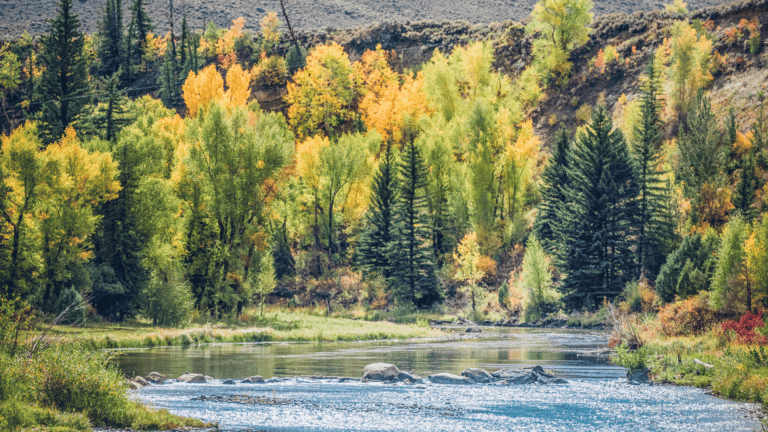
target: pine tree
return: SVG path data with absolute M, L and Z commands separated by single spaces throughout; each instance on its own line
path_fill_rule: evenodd
M 430 306 L 442 300 L 443 296 L 438 286 L 435 274 L 433 250 L 431 245 L 427 196 L 426 191 L 427 168 L 419 150 L 414 141 L 410 140 L 404 147 L 399 166 L 400 179 L 393 221 L 393 240 L 389 248 L 392 265 L 392 288 L 398 301 L 412 303 L 421 308 Z
M 733 192 L 732 202 L 734 207 L 734 211 L 741 213 L 745 220 L 750 221 L 755 217 L 755 210 L 752 206 L 757 188 L 757 177 L 755 174 L 755 163 L 754 158 L 750 155 L 745 155 L 740 158 L 740 169 L 738 182 Z
M 188 74 L 184 74 L 183 71 L 187 63 L 189 55 L 188 52 L 188 40 L 190 37 L 189 27 L 188 26 L 186 13 L 184 13 L 182 19 L 180 40 L 179 51 L 179 61 L 177 65 L 180 76 L 184 80 Z
M 167 44 L 166 53 L 163 64 L 161 68 L 161 72 L 157 82 L 160 87 L 159 92 L 160 99 L 167 108 L 174 108 L 180 101 L 178 81 L 176 77 L 177 65 L 171 49 L 171 41 L 169 40 Z
M 396 202 L 397 180 L 397 168 L 391 144 L 388 143 L 378 165 L 378 169 L 374 175 L 370 193 L 371 203 L 367 212 L 366 225 L 361 237 L 358 253 L 360 266 L 368 273 L 381 272 L 385 277 L 389 277 L 391 264 L 387 247 L 392 241 L 393 230 L 392 223 L 394 206 Z
M 622 133 L 614 129 L 606 108 L 601 106 L 595 113 L 586 131 L 580 134 L 572 150 L 571 183 L 568 192 L 572 199 L 560 209 L 559 215 L 564 221 L 564 232 L 569 234 L 564 240 L 564 248 L 560 251 L 562 270 L 566 278 L 561 288 L 568 296 L 566 300 L 570 306 L 595 307 L 601 298 L 612 298 L 621 292 L 626 282 L 636 274 L 636 266 L 632 249 L 631 232 L 636 211 L 635 199 L 640 192 L 634 177 L 634 166 Z
M 152 19 L 146 14 L 147 0 L 134 0 L 130 8 L 131 14 L 131 20 L 128 31 L 126 35 L 125 50 L 125 55 L 126 65 L 125 72 L 129 77 L 133 70 L 133 66 L 139 64 L 144 54 L 144 43 L 148 34 L 153 30 Z
M 646 69 L 647 80 L 643 88 L 641 107 L 641 117 L 634 130 L 635 141 L 632 146 L 632 151 L 637 170 L 636 177 L 640 193 L 637 200 L 637 232 L 636 249 L 638 270 L 637 277 L 644 273 L 650 279 L 655 279 L 659 268 L 663 264 L 664 255 L 661 249 L 666 240 L 672 237 L 674 228 L 669 203 L 670 190 L 665 177 L 666 173 L 660 170 L 661 158 L 658 150 L 661 146 L 662 136 L 661 106 L 659 100 L 659 89 L 656 85 L 660 71 L 651 60 Z
M 561 220 L 558 214 L 558 209 L 564 205 L 569 200 L 568 189 L 570 182 L 569 172 L 570 162 L 570 142 L 567 129 L 563 126 L 557 134 L 552 153 L 542 174 L 541 199 L 538 209 L 538 213 L 534 227 L 534 231 L 544 249 L 550 253 L 554 253 L 562 248 L 562 240 L 560 234 L 560 224 Z
M 90 275 L 93 281 L 92 302 L 99 314 L 114 320 L 121 321 L 132 315 L 134 299 L 141 290 L 148 279 L 147 272 L 142 263 L 142 253 L 146 240 L 138 233 L 136 218 L 133 212 L 133 197 L 139 181 L 133 169 L 135 155 L 126 143 L 122 148 L 115 151 L 115 157 L 119 159 L 121 190 L 117 199 L 105 203 L 100 210 L 102 218 L 99 229 L 94 238 L 94 257 Z
M 122 16 L 122 0 L 107 0 L 103 10 L 103 16 L 102 21 L 99 26 L 100 44 L 98 50 L 99 58 L 101 62 L 99 73 L 106 76 L 109 76 L 119 71 L 123 63 L 123 56 L 124 40 Z
M 72 0 L 61 0 L 59 4 L 59 13 L 51 22 L 51 33 L 41 37 L 42 52 L 39 60 L 42 70 L 40 80 L 38 97 L 42 104 L 41 112 L 35 117 L 40 121 L 40 133 L 45 145 L 49 144 L 61 138 L 69 125 L 78 126 L 82 109 L 89 101 L 86 95 L 88 89 L 87 60 L 84 54 L 85 35 L 80 31 L 80 23 L 78 17 L 73 12 Z
M 124 90 L 120 90 L 119 85 L 120 70 L 108 78 L 101 80 L 100 86 L 102 91 L 100 95 L 101 103 L 97 106 L 95 118 L 93 120 L 93 125 L 103 139 L 110 141 L 116 140 L 119 131 L 133 121 L 128 115 L 128 111 L 126 107 L 128 100 Z

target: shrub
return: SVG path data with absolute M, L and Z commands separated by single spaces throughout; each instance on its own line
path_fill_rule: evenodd
M 634 281 L 627 284 L 623 293 L 624 301 L 620 304 L 620 308 L 626 312 L 641 312 L 646 313 L 653 312 L 655 309 L 654 304 L 656 300 L 656 294 L 652 287 L 648 284 L 647 280 L 643 278 L 641 281 Z
M 288 69 L 288 73 L 291 75 L 306 65 L 307 51 L 303 47 L 298 49 L 296 45 L 291 45 L 286 56 L 286 64 Z
M 718 314 L 709 306 L 709 292 L 702 292 L 697 296 L 673 303 L 666 306 L 659 311 L 658 316 L 661 327 L 661 331 L 668 336 L 674 336 L 692 334 L 700 334 L 710 329 L 717 322 Z
M 646 363 L 650 350 L 647 345 L 635 350 L 630 350 L 625 343 L 616 348 L 616 354 L 612 361 L 615 364 L 625 368 L 628 375 L 645 369 L 647 367 Z
M 288 71 L 285 60 L 282 57 L 275 55 L 267 57 L 263 52 L 259 64 L 255 68 L 253 74 L 257 81 L 272 86 L 281 85 L 286 82 L 288 75 Z
M 755 331 L 759 328 L 765 327 L 765 323 L 762 318 L 763 311 L 759 311 L 757 315 L 748 312 L 742 316 L 738 322 L 731 320 L 724 321 L 721 325 L 721 331 L 725 332 L 730 330 L 735 332 L 738 336 L 738 341 L 745 344 L 758 344 L 763 345 L 768 344 L 768 338 Z
M 173 326 L 179 326 L 188 323 L 193 304 L 191 290 L 188 283 L 181 278 L 175 271 L 165 277 L 155 273 L 145 288 L 144 295 L 145 299 L 143 311 L 144 315 L 152 320 L 154 325 Z

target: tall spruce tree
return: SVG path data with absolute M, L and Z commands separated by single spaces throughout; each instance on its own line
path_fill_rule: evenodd
M 419 149 L 412 139 L 404 145 L 399 166 L 400 179 L 393 221 L 393 239 L 390 245 L 390 257 L 392 265 L 391 284 L 394 295 L 400 302 L 411 303 L 420 308 L 428 307 L 442 300 L 443 296 L 436 279 L 434 264 L 434 252 L 430 242 L 431 233 L 429 225 L 428 203 L 426 193 L 427 169 Z
M 671 193 L 668 182 L 665 178 L 666 172 L 660 170 L 661 156 L 659 151 L 663 137 L 659 88 L 658 84 L 660 72 L 652 59 L 646 68 L 646 80 L 642 90 L 641 117 L 634 128 L 632 151 L 637 170 L 636 177 L 640 192 L 637 199 L 636 228 L 637 235 L 636 246 L 638 277 L 642 274 L 654 280 L 665 257 L 662 248 L 666 241 L 672 238 L 674 230 L 669 202 Z
M 560 233 L 560 225 L 559 208 L 569 201 L 568 189 L 570 182 L 569 170 L 570 162 L 570 143 L 568 130 L 563 126 L 557 134 L 555 143 L 547 165 L 542 172 L 541 201 L 538 207 L 538 214 L 533 228 L 543 248 L 549 253 L 553 254 L 562 248 L 562 239 Z
M 160 99 L 167 108 L 173 108 L 179 103 L 180 99 L 178 80 L 176 76 L 177 68 L 176 60 L 171 49 L 171 43 L 170 38 L 167 44 L 166 53 L 158 80 L 158 85 L 160 86 L 159 93 Z
M 190 36 L 186 13 L 184 13 L 182 18 L 181 31 L 179 45 L 179 62 L 177 63 L 178 71 L 180 74 L 180 78 L 186 79 L 186 76 L 183 72 L 188 60 L 189 55 L 188 52 L 188 40 Z
M 40 113 L 35 116 L 40 122 L 40 135 L 46 145 L 60 139 L 68 126 L 77 126 L 84 106 L 90 101 L 87 94 L 89 88 L 88 83 L 87 60 L 84 52 L 85 36 L 80 30 L 80 22 L 73 10 L 73 0 L 61 0 L 59 4 L 59 13 L 51 22 L 51 32 L 41 37 L 41 46 L 42 50 L 39 61 L 42 71 L 38 88 L 38 99 L 42 105 Z
M 393 213 L 396 201 L 397 183 L 397 167 L 392 145 L 388 143 L 378 165 L 378 169 L 374 175 L 371 190 L 371 203 L 367 212 L 366 225 L 361 237 L 358 252 L 360 265 L 367 273 L 380 272 L 386 277 L 390 277 L 391 263 L 388 246 L 393 241 Z
M 100 61 L 99 74 L 106 76 L 110 76 L 119 71 L 123 63 L 124 34 L 123 29 L 122 0 L 107 0 L 103 9 L 103 14 L 102 21 L 99 26 L 100 43 L 98 49 L 98 53 Z
M 104 203 L 99 211 L 102 217 L 99 228 L 94 237 L 94 258 L 89 270 L 93 284 L 92 291 L 92 302 L 99 314 L 113 320 L 121 321 L 133 315 L 134 307 L 134 300 L 141 291 L 148 278 L 148 274 L 142 263 L 142 254 L 146 241 L 138 232 L 136 218 L 133 212 L 133 196 L 138 186 L 139 179 L 132 168 L 137 161 L 129 143 L 124 143 L 112 153 L 119 161 L 121 190 L 117 199 Z
M 754 201 L 757 188 L 757 177 L 755 174 L 755 163 L 754 158 L 749 153 L 740 157 L 740 166 L 739 179 L 733 192 L 732 202 L 734 207 L 735 212 L 741 213 L 745 220 L 750 221 L 755 217 L 755 210 L 752 206 Z
M 560 252 L 563 272 L 567 276 L 561 288 L 567 296 L 566 300 L 570 307 L 594 308 L 602 298 L 613 298 L 621 292 L 626 282 L 636 274 L 631 234 L 636 210 L 635 200 L 640 192 L 634 176 L 634 165 L 622 133 L 614 129 L 606 108 L 601 106 L 594 114 L 585 132 L 579 135 L 572 150 L 571 183 L 567 191 L 572 199 L 559 209 L 559 216 L 563 219 L 565 230 L 564 247 Z
M 147 36 L 153 29 L 152 21 L 146 12 L 147 0 L 134 0 L 130 8 L 131 14 L 131 19 L 128 31 L 126 34 L 125 51 L 125 56 L 126 66 L 124 72 L 130 77 L 133 71 L 134 66 L 140 64 L 142 58 L 145 53 L 144 44 Z
M 108 141 L 116 140 L 118 132 L 133 121 L 128 114 L 128 109 L 126 108 L 128 101 L 125 90 L 120 90 L 120 70 L 108 78 L 100 80 L 100 89 L 99 96 L 100 102 L 97 106 L 93 122 L 94 127 L 102 138 Z

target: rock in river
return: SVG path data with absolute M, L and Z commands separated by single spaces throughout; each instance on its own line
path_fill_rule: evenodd
M 146 378 L 147 381 L 154 384 L 164 384 L 164 383 L 167 379 L 165 376 L 159 373 L 155 372 L 151 372 Z
M 641 384 L 645 384 L 649 383 L 649 375 L 650 371 L 647 367 L 645 369 L 631 373 L 632 374 L 628 373 L 627 376 L 629 384 L 637 385 Z
M 476 383 L 487 383 L 493 380 L 493 376 L 485 370 L 476 368 L 468 368 L 461 372 L 462 376 L 472 379 Z
M 258 375 L 257 376 L 253 376 L 246 378 L 241 382 L 244 383 L 248 383 L 252 384 L 263 383 L 265 382 L 265 380 L 262 376 Z
M 502 369 L 491 374 L 494 377 L 501 380 L 505 380 L 509 384 L 516 384 L 516 385 L 537 383 L 544 384 L 562 384 L 568 382 L 545 372 L 541 366 L 534 366 L 533 368 L 517 369 L 508 368 Z
M 397 380 L 400 373 L 399 369 L 395 366 L 391 364 L 381 363 L 374 363 L 366 366 L 363 371 L 362 378 L 363 380 L 386 381 L 392 381 Z
M 177 378 L 178 383 L 179 382 L 190 383 L 205 383 L 206 381 L 205 377 L 201 374 L 186 373 Z
M 401 371 L 396 378 L 400 381 L 411 384 L 415 384 L 413 383 L 419 384 L 423 383 L 423 379 L 417 375 Z
M 472 379 L 464 376 L 460 376 L 448 373 L 439 373 L 437 374 L 431 375 L 427 378 L 433 383 L 440 384 L 463 385 L 476 383 Z

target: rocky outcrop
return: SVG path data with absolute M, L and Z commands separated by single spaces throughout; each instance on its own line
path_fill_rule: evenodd
M 395 365 L 384 363 L 374 363 L 366 366 L 363 371 L 362 378 L 363 380 L 380 381 L 393 381 L 398 380 L 398 377 L 401 372 Z
M 258 375 L 257 376 L 253 376 L 246 378 L 242 380 L 242 383 L 249 384 L 260 384 L 265 382 L 265 380 L 262 376 Z
M 177 382 L 188 383 L 206 383 L 206 379 L 204 375 L 200 374 L 186 373 L 177 378 Z
M 460 376 L 448 373 L 440 373 L 432 375 L 428 377 L 429 381 L 435 384 L 462 385 L 474 384 L 476 382 L 470 378 L 464 376 Z
M 474 368 L 468 368 L 461 372 L 461 376 L 463 376 L 472 379 L 476 383 L 486 383 L 490 382 L 495 378 L 491 374 L 486 371 L 482 369 Z

